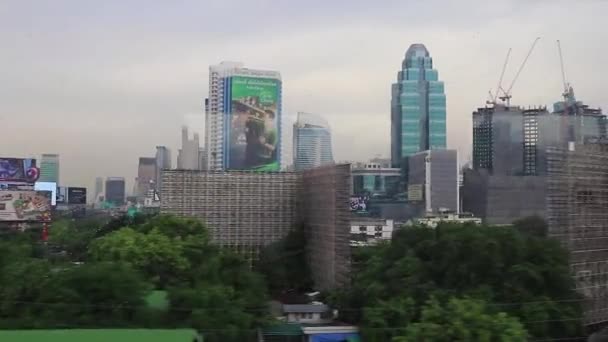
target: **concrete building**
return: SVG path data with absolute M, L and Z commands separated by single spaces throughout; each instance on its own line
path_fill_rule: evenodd
M 175 170 L 164 170 L 161 191 L 161 212 L 184 217 L 195 217 L 205 222 L 209 229 L 213 241 L 219 245 L 232 248 L 254 261 L 257 260 L 261 248 L 286 236 L 296 225 L 296 193 L 298 182 L 298 175 L 294 173 L 261 173 L 238 171 L 223 172 L 219 171 Z
M 382 241 L 390 241 L 392 237 L 394 229 L 395 229 L 393 220 L 388 220 L 369 218 L 352 218 L 350 222 L 350 246 L 352 247 L 367 246 L 376 244 Z
M 140 157 L 138 165 L 138 172 L 135 184 L 135 190 L 134 195 L 142 199 L 147 195 L 149 191 L 154 189 L 155 178 L 156 174 L 156 159 L 147 157 Z
M 320 116 L 308 113 L 299 112 L 297 120 L 293 127 L 293 149 L 294 153 L 293 157 L 295 170 L 300 171 L 334 163 L 333 156 L 331 138 L 331 132 L 328 123 Z
M 486 170 L 475 170 L 469 169 L 464 171 L 463 180 L 464 184 L 462 191 L 464 212 L 469 212 L 482 219 L 484 223 L 501 225 L 510 224 L 516 220 L 532 216 L 545 217 L 546 178 L 541 176 L 518 176 L 492 175 Z
M 414 202 L 419 201 L 424 203 L 426 213 L 436 213 L 447 210 L 459 213 L 459 186 L 458 181 L 459 173 L 458 156 L 456 150 L 430 150 L 421 152 L 411 155 L 408 159 L 408 201 Z
M 121 206 L 125 204 L 126 192 L 125 194 L 126 185 L 124 177 L 107 177 L 105 184 L 105 201 L 115 206 Z
M 214 171 L 182 170 L 164 170 L 161 193 L 161 212 L 184 217 L 195 217 L 205 222 L 209 228 L 212 240 L 221 246 L 229 247 L 243 254 L 253 262 L 257 260 L 261 248 L 286 236 L 288 232 L 300 223 L 305 227 L 310 240 L 307 253 L 316 286 L 322 290 L 334 288 L 347 283 L 350 264 L 349 237 L 349 211 L 348 203 L 350 183 L 350 164 L 311 169 L 302 173 L 278 172 Z
M 53 182 L 59 185 L 60 175 L 60 160 L 58 154 L 42 154 L 41 158 L 40 169 L 40 176 L 38 180 L 40 182 Z
M 608 319 L 608 159 L 608 146 L 604 140 L 597 144 L 570 144 L 570 148 L 550 148 L 547 152 L 548 163 L 547 208 L 548 235 L 559 241 L 570 253 L 571 272 L 575 279 L 575 287 L 583 295 L 584 321 L 586 325 L 605 323 Z
M 155 188 L 156 192 L 160 195 L 160 190 L 162 187 L 162 170 L 168 169 L 172 169 L 172 164 L 171 151 L 167 147 L 163 146 L 156 146 L 156 153 L 155 158 L 156 162 L 155 175 Z
M 288 323 L 317 324 L 330 324 L 333 320 L 332 312 L 328 306 L 323 304 L 283 304 L 282 308 L 285 318 Z
M 450 212 L 441 212 L 443 213 L 434 214 L 423 217 L 413 219 L 409 221 L 405 224 L 406 226 L 417 225 L 422 225 L 427 226 L 431 228 L 435 228 L 441 223 L 457 223 L 461 224 L 465 223 L 482 224 L 481 218 L 474 217 L 472 214 L 458 214 Z
M 397 77 L 397 82 L 392 85 L 391 116 L 391 156 L 393 167 L 401 167 L 404 158 L 422 151 L 446 148 L 446 97 L 444 89 L 444 83 L 439 79 L 437 70 L 433 68 L 433 61 L 426 47 L 422 44 L 412 44 L 408 49 Z
M 282 95 L 281 74 L 276 71 L 258 70 L 245 68 L 243 63 L 235 62 L 224 62 L 209 67 L 209 95 L 205 102 L 205 147 L 207 154 L 207 170 L 244 169 L 260 169 L 264 171 L 278 171 L 280 167 L 281 155 L 281 103 Z
M 200 164 L 201 160 L 199 153 L 200 153 L 200 149 L 199 136 L 195 132 L 192 139 L 189 138 L 188 127 L 182 127 L 182 133 L 181 148 L 178 152 L 177 161 L 177 168 L 187 170 L 198 170 L 202 169 Z
M 338 165 L 326 166 L 302 172 L 302 180 L 299 187 L 298 202 L 298 213 L 308 232 L 308 256 L 314 282 L 319 290 L 327 290 L 345 285 L 349 282 L 350 264 L 350 222 L 349 199 L 351 176 L 351 167 L 348 163 Z

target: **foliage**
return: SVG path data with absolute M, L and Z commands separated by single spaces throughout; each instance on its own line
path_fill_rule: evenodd
M 313 284 L 311 274 L 306 257 L 306 238 L 303 227 L 292 231 L 283 239 L 267 246 L 260 255 L 260 259 L 255 268 L 263 274 L 269 287 L 270 292 L 275 295 L 294 290 L 298 292 L 306 291 L 311 289 Z
M 518 320 L 503 313 L 493 313 L 486 308 L 483 301 L 451 298 L 443 307 L 436 299 L 431 298 L 422 309 L 420 321 L 408 325 L 405 329 L 403 335 L 393 338 L 393 342 L 430 342 L 473 341 L 486 342 L 503 341 L 507 342 L 527 341 L 526 331 Z
M 504 312 L 522 322 L 530 335 L 535 338 L 579 336 L 580 322 L 576 319 L 582 316 L 580 305 L 569 270 L 568 255 L 555 241 L 532 235 L 525 235 L 510 227 L 497 227 L 445 224 L 433 229 L 422 227 L 410 227 L 399 230 L 393 238 L 391 244 L 368 248 L 354 257 L 357 262 L 354 266 L 352 288 L 333 295 L 334 301 L 338 306 L 346 309 L 341 312 L 342 318 L 353 323 L 362 323 L 364 328 L 377 326 L 378 322 L 371 313 L 379 311 L 386 312 L 389 326 L 403 326 L 422 317 L 424 304 L 432 297 L 443 303 L 454 297 L 467 297 L 486 302 L 489 308 L 497 312 Z M 386 339 L 396 335 L 392 331 Z

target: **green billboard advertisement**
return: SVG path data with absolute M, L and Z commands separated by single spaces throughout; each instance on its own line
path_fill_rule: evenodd
M 231 105 L 230 120 L 228 129 L 229 145 L 228 162 L 227 169 L 267 171 L 278 171 L 280 167 L 279 162 L 279 99 L 280 81 L 276 79 L 238 76 L 233 76 L 231 87 Z

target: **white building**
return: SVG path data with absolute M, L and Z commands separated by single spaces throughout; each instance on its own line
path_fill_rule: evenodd
M 326 324 L 332 322 L 333 318 L 329 307 L 324 304 L 284 304 L 282 308 L 283 314 L 285 315 L 287 322 L 292 323 L 317 324 Z
M 439 214 L 433 215 L 428 215 L 428 216 L 411 220 L 406 223 L 406 226 L 419 225 L 423 225 L 427 226 L 431 228 L 436 228 L 438 224 L 443 222 L 448 223 L 468 223 L 481 224 L 483 219 L 475 217 L 471 214 L 464 213 L 458 214 L 451 212 L 440 212 Z
M 271 79 L 279 80 L 280 85 L 281 76 L 279 72 L 275 71 L 257 70 L 245 68 L 243 63 L 237 62 L 224 62 L 209 67 L 209 95 L 205 102 L 205 148 L 207 155 L 207 167 L 202 169 L 213 170 L 219 170 L 226 169 L 226 154 L 225 147 L 229 145 L 225 141 L 226 123 L 231 124 L 227 119 L 226 112 L 231 104 L 231 100 L 229 97 L 231 91 L 230 87 L 233 76 L 240 76 Z M 278 127 L 280 127 L 281 121 L 281 95 L 279 89 L 278 109 Z M 281 156 L 280 143 L 280 134 L 277 154 Z
M 351 238 L 350 245 L 354 247 L 359 246 L 366 246 L 375 244 L 381 241 L 389 241 L 392 237 L 394 229 L 394 220 L 389 220 L 366 218 L 358 218 L 351 220 L 350 228 Z

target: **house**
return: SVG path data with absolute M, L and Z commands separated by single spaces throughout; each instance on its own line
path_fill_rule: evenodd
M 283 314 L 285 315 L 287 322 L 292 323 L 321 324 L 330 323 L 333 318 L 328 306 L 324 304 L 284 304 L 282 307 Z

